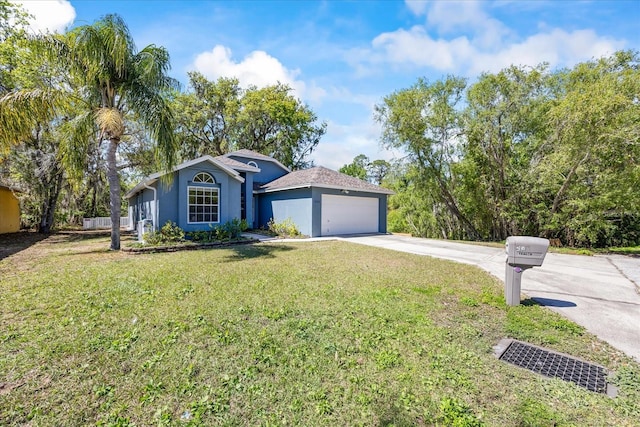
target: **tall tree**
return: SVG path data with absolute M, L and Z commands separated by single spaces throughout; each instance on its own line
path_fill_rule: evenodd
M 207 80 L 202 74 L 190 71 L 189 76 L 192 92 L 178 94 L 172 104 L 174 109 L 177 123 L 176 130 L 181 142 L 180 147 L 180 155 L 183 160 L 188 160 L 205 155 L 219 156 L 228 152 L 230 147 L 235 143 L 235 125 L 240 109 L 240 99 L 243 93 L 236 78 L 221 78 L 214 82 Z
M 362 154 L 356 156 L 350 164 L 344 165 L 339 169 L 339 172 L 365 180 L 369 181 L 380 186 L 391 168 L 391 166 L 387 161 L 378 159 L 378 160 L 371 161 L 366 155 Z
M 367 180 L 368 174 L 368 168 L 370 164 L 369 158 L 365 154 L 360 154 L 353 159 L 352 163 L 342 166 L 339 170 L 339 172 L 358 178 L 362 180 Z
M 6 145 L 26 136 L 34 127 L 34 120 L 43 117 L 50 118 L 63 111 L 67 105 L 82 106 L 85 113 L 75 116 L 69 123 L 71 136 L 66 147 L 64 160 L 72 165 L 83 165 L 96 125 L 103 140 L 107 141 L 107 176 L 110 190 L 111 232 L 111 250 L 120 249 L 120 235 L 121 191 L 117 161 L 117 151 L 125 133 L 125 115 L 132 112 L 143 125 L 156 143 L 156 156 L 167 169 L 174 164 L 176 147 L 173 129 L 173 117 L 165 95 L 168 90 L 177 88 L 177 82 L 168 76 L 169 64 L 169 53 L 163 48 L 150 45 L 138 52 L 124 20 L 116 15 L 107 15 L 93 24 L 78 27 L 64 35 L 46 36 L 39 40 L 52 61 L 58 61 L 69 69 L 75 79 L 74 83 L 80 90 L 76 93 L 65 87 L 51 87 L 44 91 L 15 91 L 0 99 L 0 124 L 6 125 L 4 132 L 0 131 L 0 141 Z
M 369 164 L 368 171 L 368 176 L 369 180 L 378 185 L 382 185 L 385 178 L 389 172 L 391 168 L 390 163 L 382 159 L 378 159 L 373 161 Z
M 477 186 L 474 191 L 481 193 L 484 201 L 474 199 L 474 210 L 489 214 L 491 222 L 488 226 L 491 239 L 504 240 L 509 234 L 537 233 L 536 227 L 528 224 L 527 218 L 522 217 L 524 212 L 528 213 L 532 207 L 532 194 L 531 181 L 528 176 L 531 170 L 530 163 L 535 157 L 538 147 L 545 139 L 547 128 L 544 118 L 550 104 L 546 81 L 546 65 L 530 69 L 512 66 L 495 74 L 484 73 L 467 91 L 467 105 L 465 111 L 465 127 L 466 142 L 464 148 L 464 172 L 474 172 L 473 180 Z
M 638 52 L 622 51 L 608 57 L 579 64 L 572 69 L 556 73 L 558 92 L 557 100 L 547 114 L 548 126 L 553 130 L 548 139 L 545 155 L 536 167 L 539 179 L 537 184 L 548 192 L 547 209 L 543 228 L 546 236 L 563 238 L 570 244 L 597 246 L 634 243 L 640 240 L 640 191 L 640 103 L 638 97 L 640 93 L 640 59 Z M 625 223 L 630 226 L 625 233 Z
M 384 146 L 403 149 L 417 169 L 418 175 L 425 183 L 422 188 L 435 190 L 431 197 L 444 205 L 448 213 L 458 222 L 468 238 L 475 239 L 481 237 L 474 225 L 461 209 L 455 194 L 455 178 L 452 173 L 451 166 L 456 156 L 462 132 L 461 114 L 459 110 L 466 83 L 464 79 L 450 76 L 444 80 L 431 83 L 421 78 L 412 87 L 398 91 L 384 98 L 383 103 L 375 106 L 375 119 L 382 124 L 382 142 Z
M 238 149 L 248 149 L 271 156 L 292 169 L 300 169 L 308 165 L 308 157 L 315 148 L 326 131 L 326 123 L 317 123 L 317 117 L 313 111 L 290 93 L 291 89 L 287 85 L 279 84 L 261 88 L 253 87 L 241 89 L 237 79 L 221 78 L 214 82 L 209 81 L 199 73 L 190 73 L 190 86 L 193 92 L 176 95 L 173 104 L 178 124 L 178 131 L 181 142 L 180 154 L 183 159 L 189 159 L 207 154 L 219 155 Z
M 273 157 L 292 169 L 301 169 L 308 166 L 307 158 L 316 147 L 326 131 L 326 123 L 316 124 L 317 116 L 309 107 L 290 94 L 291 90 L 288 85 L 279 84 L 262 88 L 251 87 L 245 91 L 241 104 L 241 110 L 238 118 L 236 148 L 247 148 Z
M 16 55 L 16 51 L 26 38 L 27 19 L 28 15 L 17 5 L 5 0 L 0 0 L 0 96 L 14 89 L 15 85 L 12 72 L 18 65 L 20 61 L 20 56 Z
M 10 147 L 0 142 L 4 149 L 0 150 L 0 161 L 3 171 L 2 181 L 20 189 L 18 196 L 21 202 L 22 223 L 30 227 L 36 227 L 40 233 L 49 233 L 54 224 L 59 196 L 64 184 L 65 170 L 61 162 L 61 143 L 64 120 L 36 120 L 30 132 L 15 140 L 18 144 Z M 34 92 L 41 91 L 53 85 L 64 85 L 68 83 L 66 70 L 48 63 L 34 49 L 34 45 L 27 36 L 27 15 L 17 5 L 0 0 L 0 98 L 19 89 Z

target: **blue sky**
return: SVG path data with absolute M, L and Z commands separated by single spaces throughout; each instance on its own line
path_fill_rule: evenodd
M 106 1 L 27 0 L 21 3 L 36 17 L 31 27 L 36 31 L 63 31 L 69 27 L 91 23 L 108 13 L 120 14 L 127 23 L 139 49 L 149 44 L 164 46 L 171 54 L 172 74 L 187 87 L 187 71 L 197 70 L 213 80 L 221 76 L 237 76 L 243 85 L 266 85 L 280 81 L 290 85 L 298 97 L 315 111 L 319 119 L 328 123 L 328 131 L 311 157 L 317 164 L 337 169 L 362 153 L 372 159 L 389 159 L 402 154 L 383 150 L 379 143 L 380 126 L 373 120 L 373 108 L 385 95 L 410 86 L 420 77 L 436 80 L 448 74 L 463 76 L 472 81 L 482 72 L 496 72 L 510 65 L 534 65 L 547 61 L 552 68 L 569 67 L 579 62 L 606 55 L 620 49 L 640 49 L 640 0 L 471 1 L 294 1 L 152 1 L 148 0 Z

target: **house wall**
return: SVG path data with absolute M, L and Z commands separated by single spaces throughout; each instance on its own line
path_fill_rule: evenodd
M 300 189 L 269 193 L 260 194 L 258 198 L 258 208 L 259 214 L 258 227 L 265 227 L 272 218 L 277 224 L 287 219 L 291 219 L 296 225 L 299 231 L 304 235 L 311 236 L 313 231 L 312 227 L 313 209 L 312 193 L 310 188 Z
M 207 162 L 185 168 L 177 172 L 177 178 L 174 182 L 175 190 L 177 193 L 177 201 L 174 213 L 176 219 L 172 219 L 184 230 L 189 231 L 207 230 L 213 225 L 223 224 L 241 216 L 241 183 L 230 176 L 224 171 Z M 192 180 L 198 172 L 208 172 L 213 176 L 216 182 L 214 186 L 219 189 L 219 223 L 207 223 L 189 224 L 188 219 L 188 186 L 193 185 Z
M 138 221 L 145 219 L 151 219 L 153 223 L 154 227 L 158 227 L 156 203 L 154 203 L 154 195 L 152 190 L 148 189 L 144 189 L 128 199 L 129 208 L 128 209 L 128 213 L 134 230 L 137 230 Z M 156 188 L 156 183 L 152 187 Z
M 232 177 L 225 171 L 208 162 L 202 163 L 173 172 L 172 180 L 168 182 L 160 180 L 149 186 L 157 190 L 156 198 L 157 210 L 154 201 L 154 192 L 150 189 L 143 189 L 129 199 L 129 214 L 137 230 L 137 222 L 142 219 L 152 219 L 155 230 L 159 229 L 168 221 L 172 221 L 185 231 L 210 230 L 210 225 L 214 226 L 241 217 L 241 183 Z M 219 195 L 219 221 L 215 223 L 188 223 L 188 186 L 218 187 Z M 193 179 L 199 172 L 206 172 L 212 175 L 216 183 L 212 184 L 193 183 Z M 249 206 L 251 215 L 254 209 Z M 249 202 L 251 205 L 251 196 Z
M 173 177 L 170 181 L 161 179 L 154 184 L 153 187 L 157 188 L 158 208 L 158 221 L 156 229 L 157 231 L 159 229 L 169 221 L 171 221 L 179 225 L 178 218 L 180 209 L 179 208 L 179 189 L 177 183 L 179 172 L 172 172 Z
M 20 227 L 20 213 L 19 202 L 18 200 L 10 189 L 5 187 L 0 187 L 0 233 L 10 233 L 19 231 Z
M 255 162 L 261 171 L 253 176 L 253 181 L 264 184 L 265 183 L 270 182 L 285 175 L 289 172 L 273 162 L 264 160 L 243 157 L 235 155 L 231 155 L 230 158 L 237 161 L 247 164 L 251 161 Z
M 306 188 L 268 193 L 262 193 L 258 195 L 258 227 L 266 227 L 269 220 L 273 218 L 277 223 L 289 218 L 294 222 L 302 234 L 312 237 L 320 237 L 322 226 L 321 220 L 322 194 L 341 195 L 346 195 L 339 190 L 320 188 Z M 387 233 L 387 195 L 367 192 L 350 191 L 348 196 L 377 198 L 379 201 L 378 224 L 378 232 Z

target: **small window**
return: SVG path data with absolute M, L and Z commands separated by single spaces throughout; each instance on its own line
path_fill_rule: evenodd
M 196 183 L 202 183 L 215 184 L 215 181 L 213 177 L 208 173 L 204 172 L 200 172 L 193 178 L 193 182 Z
M 258 168 L 258 167 L 257 163 L 253 161 L 249 161 L 247 164 L 250 166 L 252 166 Z

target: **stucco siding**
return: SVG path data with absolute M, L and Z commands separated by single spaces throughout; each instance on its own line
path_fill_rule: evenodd
M 287 174 L 289 172 L 275 163 L 270 161 L 250 158 L 232 155 L 228 158 L 247 164 L 250 162 L 254 162 L 261 171 L 255 174 L 253 178 L 254 182 L 265 183 L 270 182 Z
M 211 227 L 228 221 L 229 187 L 229 177 L 227 173 L 217 168 L 208 162 L 204 162 L 199 164 L 182 169 L 178 172 L 177 185 L 177 217 L 175 221 L 183 230 L 188 231 L 207 230 Z M 204 223 L 190 223 L 188 216 L 188 186 L 200 186 L 218 189 L 218 199 L 219 211 L 218 222 Z M 211 174 L 215 181 L 214 185 L 193 183 L 194 176 L 201 172 L 205 172 Z
M 149 189 L 144 189 L 128 199 L 129 207 L 129 213 L 130 217 L 133 222 L 133 227 L 136 231 L 138 221 L 145 219 L 150 219 L 157 228 L 156 207 L 154 203 L 154 198 L 153 191 Z
M 10 233 L 19 231 L 20 227 L 20 215 L 19 202 L 10 189 L 5 187 L 0 187 L 0 233 Z
M 175 180 L 177 173 L 173 172 L 173 182 L 169 183 L 166 183 L 162 180 L 158 181 L 154 186 L 157 190 L 158 206 L 158 223 L 156 229 L 160 229 L 166 222 L 171 221 L 177 223 L 178 211 L 179 211 L 178 200 L 178 188 Z
M 261 194 L 259 198 L 259 226 L 265 227 L 272 218 L 277 224 L 287 219 L 291 219 L 301 233 L 308 236 L 312 236 L 313 205 L 311 189 L 299 189 L 273 193 Z

